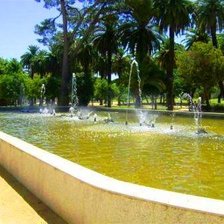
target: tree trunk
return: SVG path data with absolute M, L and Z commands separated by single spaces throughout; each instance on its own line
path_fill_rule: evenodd
M 136 98 L 136 106 L 137 108 L 141 108 L 142 106 L 142 100 L 141 93 L 142 95 L 141 88 L 141 78 L 144 77 L 143 66 L 144 68 L 144 60 L 148 53 L 143 40 L 144 39 L 144 35 L 143 34 L 145 29 L 145 25 L 141 24 L 139 28 L 142 32 L 141 31 L 141 35 L 138 41 L 136 50 L 136 54 L 138 65 L 137 69 L 139 70 L 139 74 L 137 74 L 137 91 L 136 89 L 138 96 Z
M 216 23 L 212 26 L 211 27 L 211 31 L 212 43 L 215 48 L 218 48 L 218 43 L 216 33 Z
M 216 23 L 212 26 L 211 27 L 211 33 L 212 39 L 212 43 L 215 48 L 218 48 L 218 43 L 216 33 Z M 222 80 L 218 83 L 219 85 L 220 93 L 218 97 L 218 103 L 221 103 L 221 99 L 224 95 L 224 89 L 223 82 Z
M 118 101 L 117 105 L 120 106 L 121 106 L 121 97 L 119 96 L 117 100 L 118 100 Z
M 138 92 L 137 93 L 135 99 L 135 108 L 140 108 L 142 104 L 141 103 L 141 98 Z
M 209 103 L 210 97 L 210 91 L 208 87 L 206 86 L 204 86 L 204 99 L 202 100 L 205 100 L 206 106 L 206 110 L 209 111 L 211 107 L 210 106 L 210 101 Z
M 110 107 L 111 107 L 111 94 L 112 96 L 111 91 L 112 93 L 111 86 L 111 81 L 112 65 L 112 52 L 110 49 L 108 52 L 107 58 L 108 56 L 108 69 L 107 73 L 108 81 L 108 89 L 107 98 L 108 96 L 107 101 L 107 106 Z
M 64 43 L 63 50 L 63 57 L 62 72 L 62 76 L 61 91 L 61 95 L 59 100 L 59 104 L 62 106 L 67 106 L 69 103 L 69 85 L 68 87 L 70 77 L 69 72 L 68 58 L 69 44 L 68 36 L 67 23 L 67 13 L 65 5 L 65 0 L 60 0 L 62 16 L 63 20 L 63 39 Z
M 221 99 L 223 98 L 224 94 L 224 88 L 223 81 L 219 81 L 218 85 L 219 83 L 219 86 L 220 92 L 218 96 L 218 103 L 221 103 Z
M 173 110 L 173 78 L 174 59 L 175 55 L 174 48 L 174 30 L 171 26 L 170 28 L 170 44 L 169 48 L 170 58 L 171 62 L 167 69 L 167 76 L 166 80 L 167 88 L 167 109 L 169 110 Z

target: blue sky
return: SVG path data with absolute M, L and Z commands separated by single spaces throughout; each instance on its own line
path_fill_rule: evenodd
M 38 24 L 46 18 L 52 17 L 56 15 L 57 11 L 54 9 L 50 9 L 50 10 L 43 8 L 43 4 L 39 3 L 34 0 L 0 0 L 0 28 L 1 32 L 0 37 L 0 57 L 8 59 L 15 58 L 20 59 L 20 56 L 26 52 L 29 45 L 35 45 L 39 46 L 43 49 L 43 46 L 37 42 L 38 35 L 34 34 L 34 28 L 36 24 Z
M 34 0 L 0 0 L 0 31 L 1 29 L 0 38 L 0 57 L 7 59 L 15 58 L 20 60 L 20 56 L 26 52 L 29 45 L 36 45 L 43 49 L 47 49 L 36 41 L 39 36 L 34 33 L 34 28 L 36 24 L 38 24 L 45 19 L 53 17 L 59 13 L 54 9 L 45 9 L 42 3 L 39 3 Z

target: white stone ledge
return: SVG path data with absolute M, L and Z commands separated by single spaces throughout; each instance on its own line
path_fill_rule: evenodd
M 165 224 L 182 223 L 213 223 L 224 223 L 224 201 L 178 193 L 146 187 L 117 180 L 103 175 L 93 171 L 36 147 L 19 139 L 0 132 L 0 164 L 5 168 L 26 187 L 30 190 L 57 213 L 70 223 L 109 223 L 139 223 L 167 223 Z

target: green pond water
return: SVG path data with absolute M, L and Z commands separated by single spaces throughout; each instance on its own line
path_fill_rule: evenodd
M 92 117 L 88 120 L 81 121 L 76 118 L 72 118 L 67 114 L 52 116 L 37 114 L 13 113 L 0 113 L 0 130 L 12 135 L 18 137 L 43 149 L 96 171 L 115 178 L 121 180 L 152 187 L 190 194 L 213 198 L 224 199 L 224 119 L 215 119 L 203 118 L 202 122 L 203 128 L 209 133 L 200 135 L 196 134 L 196 128 L 194 122 L 193 115 L 189 117 L 185 117 L 158 115 L 155 122 L 155 128 L 139 126 L 135 113 L 128 114 L 129 125 L 124 125 L 126 113 L 110 113 L 115 123 L 103 123 L 103 116 L 107 116 L 107 112 L 97 112 L 97 121 L 95 124 Z M 152 115 L 148 114 L 147 120 L 156 119 Z M 173 124 L 173 130 L 170 130 L 170 124 Z

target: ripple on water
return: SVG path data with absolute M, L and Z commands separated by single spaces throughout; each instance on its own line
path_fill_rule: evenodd
M 124 125 L 125 118 L 118 118 L 118 114 L 111 113 L 111 117 L 115 118 L 115 122 L 111 123 L 106 123 L 98 116 L 99 122 L 95 123 L 91 120 L 79 120 L 62 114 L 55 117 L 51 116 L 43 116 L 39 114 L 28 114 L 0 113 L 0 129 L 56 154 L 102 173 L 119 179 L 153 187 L 211 197 L 224 199 L 224 177 L 223 173 L 224 167 L 224 121 L 208 120 L 204 120 L 204 127 L 208 130 L 208 134 L 197 135 L 192 120 L 175 117 L 175 120 L 172 121 L 173 129 L 170 129 L 170 118 L 162 117 L 157 118 L 154 129 L 148 125 L 140 125 L 136 122 L 129 122 L 129 125 Z

